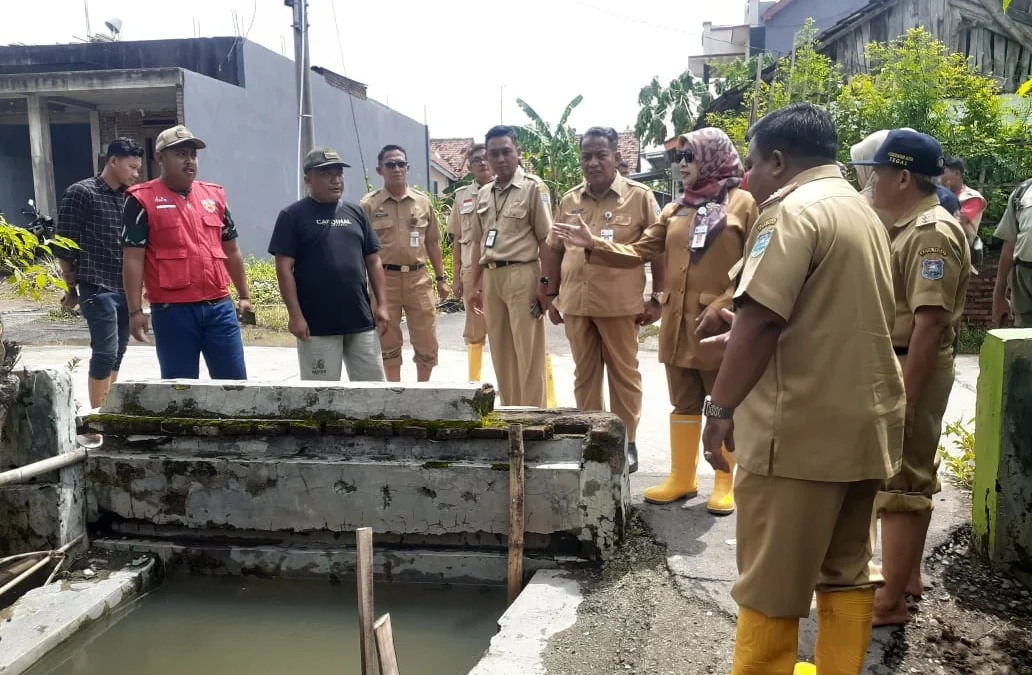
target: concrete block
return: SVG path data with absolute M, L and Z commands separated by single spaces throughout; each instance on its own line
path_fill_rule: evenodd
M 41 485 L 17 485 L 0 488 L 0 557 L 28 552 L 54 549 L 61 546 L 60 520 L 58 508 L 61 491 L 60 486 L 53 484 Z
M 16 374 L 20 381 L 17 401 L 9 409 L 3 421 L 4 427 L 0 442 L 0 471 L 21 467 L 43 459 L 52 457 L 75 448 L 75 407 L 70 373 L 65 369 L 16 370 Z
M 993 565 L 1032 575 L 1032 329 L 1004 329 L 990 331 L 981 349 L 976 410 L 976 470 L 972 498 L 972 519 L 976 545 Z
M 583 598 L 579 584 L 567 573 L 556 570 L 543 570 L 537 572 L 515 601 L 499 619 L 499 631 L 492 639 L 486 654 L 468 675 L 546 675 L 543 654 L 550 637 L 573 626 L 577 619 L 577 609 Z
M 114 609 L 127 603 L 152 586 L 157 581 L 156 566 L 153 561 L 142 567 L 112 572 L 88 581 L 51 584 L 28 592 L 13 605 L 0 613 L 5 620 L 0 621 L 0 672 L 4 675 L 20 675 L 50 651 L 92 622 L 97 620 Z
M 163 562 L 167 574 L 183 567 L 192 574 L 276 577 L 300 579 L 338 580 L 355 577 L 357 560 L 353 544 L 346 547 L 312 546 L 260 546 L 190 543 L 186 545 L 171 542 L 125 538 L 94 540 L 93 545 L 95 549 L 153 555 Z M 384 548 L 377 535 L 374 550 L 373 569 L 376 580 L 387 582 L 501 584 L 506 583 L 507 567 L 507 554 L 503 552 L 409 548 L 405 549 Z M 531 574 L 541 569 L 552 568 L 558 563 L 555 559 L 527 557 L 525 561 L 525 573 Z
M 413 420 L 478 421 L 493 410 L 495 394 L 491 385 L 448 385 L 422 383 L 399 385 L 395 383 L 330 383 L 315 385 L 309 382 L 276 383 L 181 380 L 119 381 L 112 387 L 101 409 L 101 414 L 125 414 L 146 417 L 221 419 L 226 418 L 308 420 Z

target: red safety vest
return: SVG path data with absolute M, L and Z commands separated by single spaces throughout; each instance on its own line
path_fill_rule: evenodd
M 229 279 L 225 264 L 226 256 L 222 248 L 223 217 L 226 206 L 225 191 L 220 185 L 195 180 L 187 198 L 171 190 L 159 178 L 128 188 L 127 193 L 135 197 L 146 211 L 149 226 L 145 257 L 144 280 L 148 301 L 152 303 L 187 303 L 221 299 L 228 296 Z

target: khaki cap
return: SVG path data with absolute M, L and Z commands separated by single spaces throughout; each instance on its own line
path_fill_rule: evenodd
M 303 171 L 307 173 L 311 169 L 335 166 L 350 167 L 350 165 L 344 162 L 340 156 L 335 150 L 328 148 L 314 148 L 306 154 L 303 163 Z
M 176 126 L 162 131 L 158 136 L 155 142 L 155 152 L 160 152 L 169 148 L 181 145 L 188 144 L 197 149 L 202 149 L 206 148 L 206 143 L 202 140 L 196 137 L 183 125 Z

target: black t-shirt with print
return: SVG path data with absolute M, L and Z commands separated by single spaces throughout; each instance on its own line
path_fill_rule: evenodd
M 367 287 L 366 257 L 379 251 L 380 245 L 375 233 L 362 209 L 351 203 L 324 204 L 307 197 L 282 210 L 278 216 L 268 250 L 271 255 L 285 255 L 295 259 L 294 274 L 300 306 L 312 336 L 344 335 L 368 331 L 374 327 Z

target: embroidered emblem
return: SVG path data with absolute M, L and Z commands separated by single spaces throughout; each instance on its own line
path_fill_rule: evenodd
M 762 231 L 773 227 L 777 224 L 778 220 L 777 216 L 772 216 L 759 222 L 756 226 L 756 231 Z
M 204 209 L 209 213 L 216 213 L 216 204 L 215 200 L 211 199 L 204 199 L 201 203 Z
M 475 205 L 475 200 L 472 198 L 463 199 L 461 207 L 461 214 L 468 214 L 473 212 Z
M 926 212 L 921 214 L 917 220 L 917 225 L 922 226 L 934 223 L 936 222 L 936 217 L 934 212 Z
M 934 281 L 941 280 L 944 275 L 944 261 L 941 259 L 922 260 L 921 276 L 926 279 Z
M 761 233 L 758 237 L 750 254 L 750 258 L 757 258 L 763 254 L 769 245 L 773 232 L 769 230 Z
M 944 257 L 948 257 L 950 255 L 948 251 L 938 247 L 928 247 L 920 250 L 918 254 L 921 258 L 931 254 L 938 254 Z

